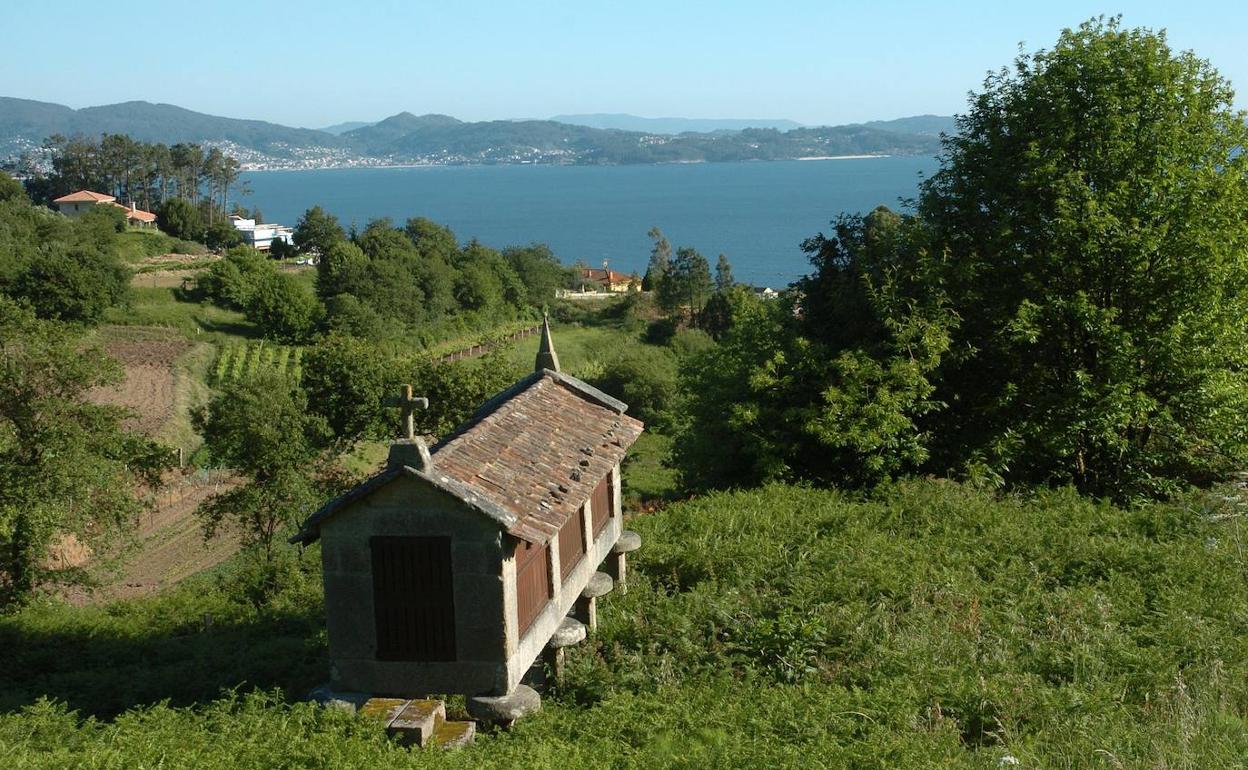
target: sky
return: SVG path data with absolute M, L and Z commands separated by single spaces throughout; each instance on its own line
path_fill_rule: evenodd
M 0 94 L 80 107 L 134 100 L 170 103 L 206 113 L 315 128 L 345 121 L 373 121 L 402 111 L 449 114 L 464 120 L 547 117 L 567 113 L 621 112 L 653 117 L 785 118 L 812 125 L 830 125 L 919 114 L 959 113 L 988 71 L 1007 65 L 1020 51 L 1051 47 L 1061 30 L 1101 14 L 1122 14 L 1126 25 L 1167 29 L 1172 47 L 1193 50 L 1248 94 L 1248 47 L 1243 42 L 1248 4 L 1241 2 L 1136 2 L 1115 6 L 1069 0 L 932 3 L 811 0 L 744 2 L 494 0 L 357 0 L 220 3 L 211 0 L 107 3 L 73 0 L 52 3 L 6 0 L 0 19 Z

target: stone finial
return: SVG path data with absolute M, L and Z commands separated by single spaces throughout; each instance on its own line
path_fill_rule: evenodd
M 541 336 L 538 353 L 536 357 L 535 370 L 540 372 L 544 369 L 558 372 L 560 370 L 558 358 L 553 346 L 547 313 L 543 313 Z
M 387 466 L 391 468 L 403 466 L 413 467 L 422 470 L 428 470 L 432 465 L 431 455 L 423 439 L 415 434 L 414 410 L 428 408 L 428 398 L 413 397 L 412 385 L 404 385 L 399 396 L 386 401 L 386 405 L 401 409 L 402 419 L 403 437 L 396 441 L 391 446 Z

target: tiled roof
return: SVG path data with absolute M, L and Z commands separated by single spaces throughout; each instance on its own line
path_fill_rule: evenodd
M 605 282 L 608 281 L 613 284 L 626 283 L 631 280 L 631 276 L 617 271 L 598 268 L 580 268 L 580 277 L 587 280 L 592 280 Z
M 624 414 L 625 405 L 566 375 L 545 371 L 520 382 L 530 384 L 496 404 L 487 404 L 482 413 L 464 428 L 432 450 L 432 475 L 446 477 L 476 491 L 479 496 L 515 516 L 515 523 L 506 528 L 509 533 L 531 542 L 545 542 L 554 537 L 569 517 L 590 497 L 597 484 L 617 465 L 642 431 L 642 422 Z
M 590 496 L 596 486 L 621 460 L 642 431 L 643 423 L 624 414 L 628 406 L 577 379 L 557 372 L 546 370 L 533 373 L 487 402 L 468 422 L 432 449 L 429 469 L 391 468 L 322 507 L 308 519 L 291 542 L 313 542 L 319 535 L 320 523 L 346 506 L 405 474 L 420 478 L 494 520 L 510 534 L 530 542 L 547 543 Z
M 157 218 L 156 214 L 135 208 L 128 207 L 114 202 L 110 204 L 126 212 L 127 218 L 149 223 L 155 222 Z
M 82 190 L 54 199 L 53 203 L 71 203 L 78 202 L 105 203 L 115 201 L 115 197 L 87 190 Z

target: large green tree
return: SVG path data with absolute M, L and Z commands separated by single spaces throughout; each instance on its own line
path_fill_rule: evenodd
M 215 535 L 224 525 L 235 529 L 245 546 L 254 548 L 266 566 L 274 565 L 283 534 L 291 532 L 336 486 L 325 481 L 336 477 L 325 453 L 331 434 L 325 420 L 309 410 L 306 395 L 290 379 L 275 373 L 264 373 L 230 384 L 193 418 L 214 460 L 241 473 L 245 483 L 205 500 L 198 510 L 206 536 Z
M 334 243 L 346 239 L 346 234 L 336 217 L 326 212 L 319 206 L 312 206 L 297 222 L 293 235 L 295 245 L 301 252 L 325 255 Z
M 923 186 L 919 212 L 943 267 L 940 281 L 961 321 L 939 383 L 939 396 L 951 405 L 934 424 L 942 467 L 975 469 L 1006 481 L 1072 483 L 1085 491 L 1118 497 L 1163 494 L 1182 484 L 1209 482 L 1248 461 L 1248 251 L 1248 156 L 1248 131 L 1229 83 L 1194 53 L 1172 51 L 1163 32 L 1122 28 L 1117 20 L 1098 19 L 1062 33 L 1054 49 L 1018 57 L 1013 68 L 990 76 L 945 144 L 940 170 Z
M 156 485 L 170 458 L 169 451 L 121 428 L 125 410 L 88 401 L 89 389 L 121 380 L 120 367 L 97 348 L 87 346 L 72 325 L 37 318 L 32 311 L 0 295 L 0 491 L 0 605 L 7 606 L 28 596 L 38 585 L 76 577 L 48 561 L 50 549 L 59 538 L 70 536 L 92 546 L 132 524 L 143 507 L 138 497 L 142 488 Z

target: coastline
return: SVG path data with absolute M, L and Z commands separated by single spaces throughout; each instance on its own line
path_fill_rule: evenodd
M 258 167 L 247 164 L 242 170 L 247 173 L 270 172 L 292 172 L 367 169 L 406 169 L 503 166 L 512 167 L 566 166 L 571 167 L 596 166 L 652 166 L 675 165 L 695 165 L 717 163 L 740 163 L 800 161 L 829 161 L 890 158 L 895 156 L 887 154 L 853 154 L 849 155 L 807 156 L 788 158 L 760 159 L 745 159 L 726 161 L 708 161 L 703 159 L 666 161 L 662 162 L 629 164 L 561 163 L 431 163 L 350 164 L 297 167 Z

